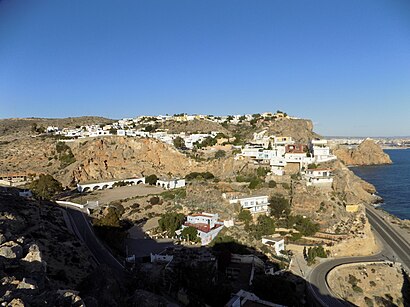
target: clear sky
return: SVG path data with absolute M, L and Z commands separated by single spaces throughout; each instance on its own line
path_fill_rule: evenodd
M 108 1 L 98 0 L 0 0 L 0 118 L 17 117 L 57 117 L 97 115 L 113 118 L 132 117 L 144 114 L 172 114 L 176 113 L 235 114 L 282 110 L 294 116 L 313 119 L 316 132 L 326 135 L 358 135 L 379 136 L 410 135 L 410 1 L 406 0 L 256 0 L 185 0 Z

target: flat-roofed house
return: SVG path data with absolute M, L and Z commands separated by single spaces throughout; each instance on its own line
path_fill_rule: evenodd
M 239 203 L 243 209 L 249 210 L 251 214 L 264 213 L 269 213 L 269 205 L 268 196 L 251 196 L 247 197 L 231 199 L 229 202 L 232 204 Z
M 330 169 L 322 169 L 316 168 L 318 169 L 306 169 L 305 171 L 304 178 L 306 179 L 306 183 L 308 186 L 315 185 L 331 185 L 333 181 L 333 177 L 332 170 Z

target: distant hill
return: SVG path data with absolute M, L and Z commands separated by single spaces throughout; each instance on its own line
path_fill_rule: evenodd
M 42 126 L 46 128 L 49 126 L 57 126 L 61 128 L 66 127 L 71 127 L 80 126 L 88 124 L 105 124 L 112 123 L 114 120 L 102 117 L 92 116 L 84 116 L 80 117 L 56 118 L 18 118 L 0 119 L 0 137 L 18 135 L 24 135 L 28 134 L 31 130 L 32 125 L 35 124 L 39 127 Z

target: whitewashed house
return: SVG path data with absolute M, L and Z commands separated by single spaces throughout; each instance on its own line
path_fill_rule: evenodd
M 270 162 L 271 168 L 271 173 L 274 175 L 279 176 L 283 176 L 285 173 L 286 160 L 282 157 L 274 157 L 276 158 L 272 158 Z
M 201 245 L 206 245 L 210 243 L 218 234 L 224 227 L 224 223 L 218 220 L 218 214 L 213 214 L 204 212 L 199 214 L 188 215 L 185 223 L 182 225 L 182 229 L 176 232 L 179 236 L 183 229 L 187 227 L 193 227 L 197 229 L 198 236 L 201 240 Z
M 251 214 L 264 213 L 268 213 L 269 211 L 269 205 L 268 196 L 250 196 L 248 197 L 231 199 L 229 204 L 234 204 L 239 203 L 243 209 L 249 210 Z
M 328 141 L 323 139 L 316 139 L 311 141 L 311 147 L 315 163 L 327 162 L 328 161 L 336 160 L 337 158 L 336 156 L 331 154 L 330 152 L 330 148 L 328 145 Z
M 285 245 L 284 238 L 280 237 L 266 236 L 267 237 L 262 237 L 262 243 L 271 247 L 276 251 L 274 252 L 278 255 L 281 255 L 281 251 L 285 250 Z
M 304 175 L 303 175 L 306 180 L 306 184 L 309 186 L 316 185 L 331 185 L 333 181 L 333 177 L 332 170 L 330 169 L 306 169 Z
M 278 145 L 282 145 L 283 146 L 293 144 L 295 143 L 292 137 L 288 137 L 276 136 L 274 138 L 274 144 Z
M 185 187 L 186 184 L 185 179 L 173 179 L 169 180 L 157 180 L 156 185 L 163 188 L 167 190 L 172 189 L 178 188 Z

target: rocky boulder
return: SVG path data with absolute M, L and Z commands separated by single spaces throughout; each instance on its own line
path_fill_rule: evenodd
M 11 241 L 1 244 L 0 247 L 0 256 L 4 257 L 8 259 L 14 259 L 19 258 L 22 256 L 23 250 L 21 246 L 18 243 Z
M 333 150 L 334 153 L 341 161 L 347 165 L 370 165 L 387 164 L 391 164 L 392 162 L 389 156 L 384 152 L 380 146 L 370 139 L 365 139 L 357 148 L 351 149 L 344 147 L 339 146 Z
M 29 250 L 25 257 L 21 259 L 23 266 L 27 272 L 31 273 L 36 272 L 44 272 L 46 267 L 46 263 L 42 260 L 41 253 L 41 252 L 37 244 L 31 244 L 29 248 Z

